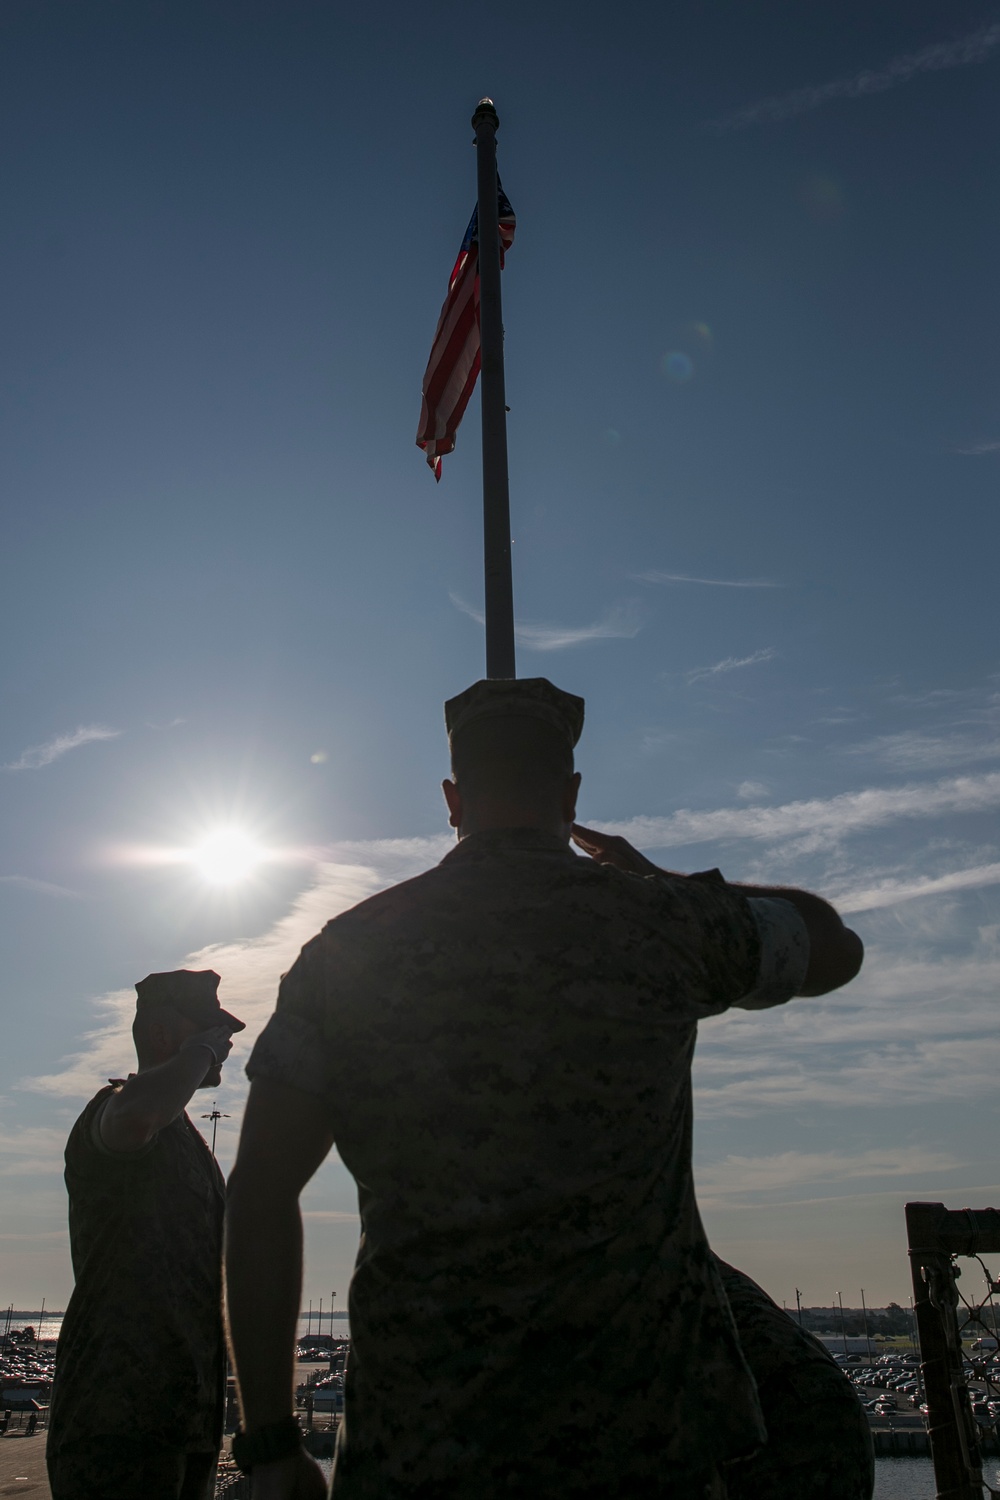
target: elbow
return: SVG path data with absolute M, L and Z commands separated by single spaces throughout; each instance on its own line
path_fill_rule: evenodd
M 805 981 L 800 992 L 804 997 L 817 997 L 842 987 L 851 982 L 861 970 L 864 958 L 864 946 L 859 936 L 851 929 L 842 927 L 835 943 L 824 944 L 822 949 L 811 954 Z
M 858 934 L 851 929 L 845 927 L 844 932 L 847 941 L 846 945 L 847 951 L 845 955 L 845 975 L 840 984 L 847 984 L 856 977 L 862 968 L 864 957 L 864 945 Z

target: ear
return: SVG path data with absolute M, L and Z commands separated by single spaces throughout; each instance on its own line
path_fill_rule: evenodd
M 462 818 L 462 800 L 460 791 L 455 782 L 446 778 L 442 783 L 442 789 L 449 811 L 449 825 L 457 830 L 461 828 Z
M 563 815 L 565 823 L 572 824 L 576 821 L 576 809 L 581 780 L 581 774 L 578 770 L 567 780 L 563 806 Z
M 177 1049 L 177 1039 L 172 1033 L 171 1029 L 161 1020 L 152 1020 L 149 1025 L 147 1036 L 150 1053 L 158 1062 L 168 1059 Z

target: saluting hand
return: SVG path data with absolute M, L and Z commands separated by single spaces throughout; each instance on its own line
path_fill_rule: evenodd
M 232 1033 L 226 1025 L 216 1025 L 185 1040 L 181 1050 L 186 1050 L 197 1047 L 206 1048 L 212 1052 L 216 1061 L 216 1065 L 221 1067 L 232 1049 Z
M 587 828 L 578 824 L 572 824 L 571 836 L 574 843 L 599 864 L 608 864 L 622 870 L 646 875 L 668 873 L 650 861 L 622 837 Z

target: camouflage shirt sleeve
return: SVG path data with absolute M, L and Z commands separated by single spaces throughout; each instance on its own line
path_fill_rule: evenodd
M 800 992 L 809 962 L 810 944 L 806 925 L 795 906 L 785 899 L 770 897 L 750 897 L 747 901 L 756 925 L 760 943 L 760 960 L 756 982 L 751 990 L 734 1003 L 738 1008 L 761 1009 L 784 1003 Z
M 321 938 L 315 938 L 304 947 L 294 965 L 281 979 L 276 1009 L 256 1041 L 245 1069 L 249 1078 L 270 1078 L 316 1096 L 327 1097 L 331 1087 L 331 1063 L 323 1026 L 324 1002 L 329 983 L 320 951 Z

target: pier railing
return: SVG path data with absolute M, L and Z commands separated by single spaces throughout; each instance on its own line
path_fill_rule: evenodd
M 1000 1398 L 1000 1354 L 993 1297 L 995 1288 L 984 1265 L 988 1295 L 977 1303 L 962 1295 L 957 1284 L 961 1275 L 958 1258 L 1000 1253 L 1000 1211 L 993 1208 L 949 1210 L 941 1203 L 915 1203 L 905 1206 L 908 1244 L 923 1382 L 928 1410 L 928 1424 L 938 1500 L 982 1500 L 1000 1495 L 983 1480 L 980 1430 L 972 1409 L 962 1338 L 971 1332 L 986 1342 L 982 1359 L 974 1362 L 974 1375 Z

